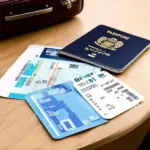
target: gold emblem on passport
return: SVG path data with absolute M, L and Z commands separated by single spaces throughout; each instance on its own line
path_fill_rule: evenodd
M 121 41 L 119 41 L 115 38 L 100 37 L 97 41 L 94 42 L 95 44 L 103 48 L 108 49 L 114 51 L 116 51 L 116 49 L 121 47 L 125 44 Z

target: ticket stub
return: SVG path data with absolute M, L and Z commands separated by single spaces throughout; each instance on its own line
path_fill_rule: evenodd
M 105 71 L 103 71 L 97 74 L 91 73 L 90 73 L 80 77 L 74 79 L 74 86 L 78 91 L 87 101 L 103 118 L 110 119 L 115 117 L 120 114 L 137 105 L 144 100 L 144 97 L 142 96 L 134 90 L 122 82 L 118 79 L 107 72 Z

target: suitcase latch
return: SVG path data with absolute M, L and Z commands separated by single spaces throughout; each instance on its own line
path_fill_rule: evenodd
M 72 3 L 76 1 L 77 0 L 61 0 L 61 5 L 65 6 L 69 9 L 72 8 Z

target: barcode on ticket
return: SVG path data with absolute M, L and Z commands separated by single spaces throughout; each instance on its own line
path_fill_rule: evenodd
M 103 89 L 106 91 L 111 89 L 121 84 L 118 82 L 116 83 L 115 83 Z
M 121 92 L 124 93 L 125 93 L 129 96 L 135 100 L 139 99 L 140 98 L 127 89 L 126 89 Z
M 70 64 L 69 67 L 70 68 L 74 69 L 78 69 L 79 65 L 74 64 Z

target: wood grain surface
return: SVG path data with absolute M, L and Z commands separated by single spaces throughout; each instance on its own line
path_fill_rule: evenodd
M 132 131 L 145 121 L 150 115 L 150 49 L 148 49 L 132 66 L 123 73 L 116 76 L 143 95 L 145 98 L 144 102 L 132 109 L 110 121 L 109 123 L 81 133 L 62 140 L 54 141 L 47 132 L 36 116 L 25 101 L 13 100 L 12 99 L 0 98 L 0 150 L 53 150 L 57 149 L 66 150 L 81 149 L 79 148 L 93 149 L 108 143 Z M 30 44 L 36 44 L 56 46 L 65 46 L 78 38 L 99 24 L 104 24 L 145 38 L 150 39 L 150 1 L 148 0 L 98 0 L 85 0 L 85 4 L 83 12 L 74 18 L 65 22 L 36 31 L 32 32 L 9 39 L 0 41 L 0 77 L 2 76 L 21 54 Z

